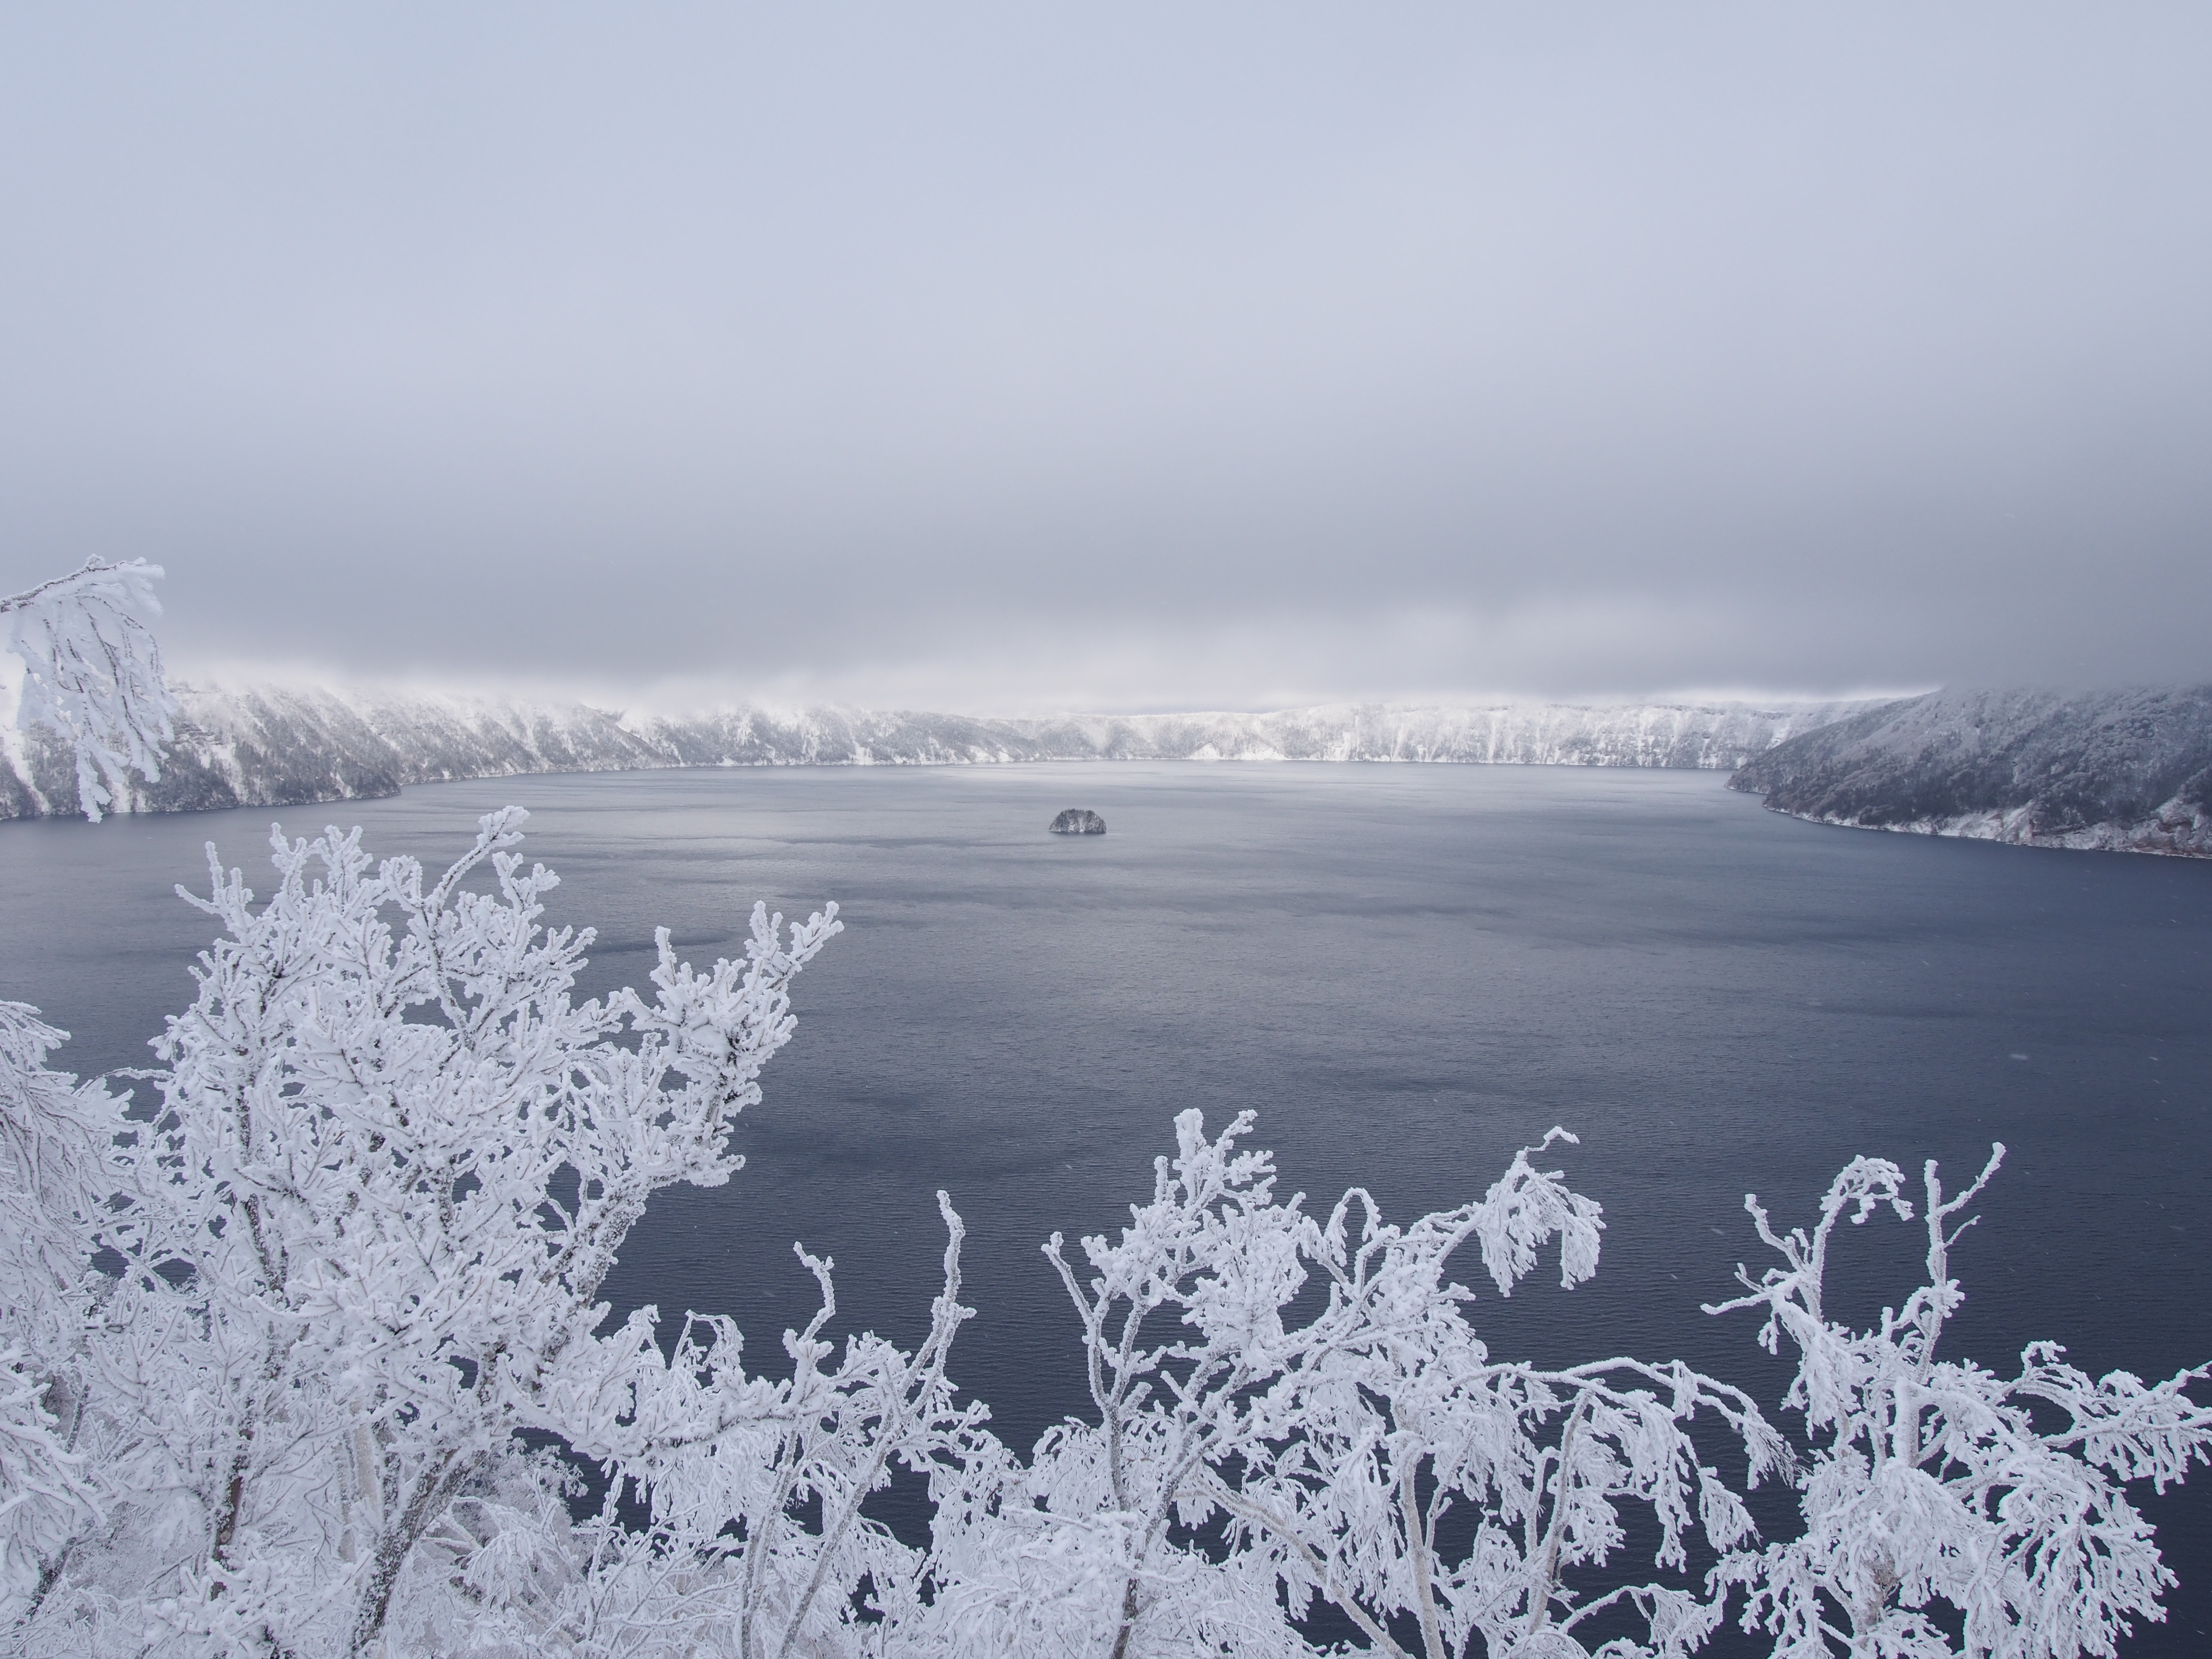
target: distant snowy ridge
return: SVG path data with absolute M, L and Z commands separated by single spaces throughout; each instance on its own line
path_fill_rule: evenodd
M 1774 810 L 1826 823 L 2056 848 L 2212 856 L 2212 685 L 2159 690 L 2133 689 L 2075 694 L 1945 690 L 1889 704 L 1795 737 L 1751 760 L 1730 780 L 1731 787 L 1761 794 Z
M 1407 762 L 1733 769 L 1789 737 L 1875 706 L 1862 702 L 1760 707 L 1741 703 L 1597 706 L 1511 702 L 1484 707 L 1330 706 L 1262 714 L 1218 713 L 994 719 L 927 712 L 739 707 L 678 715 L 628 714 L 580 704 L 276 686 L 176 685 L 183 712 L 159 784 L 138 786 L 125 810 L 141 812 L 285 805 L 392 795 L 406 784 L 529 774 L 703 766 L 949 764 L 1126 760 Z M 0 707 L 0 818 L 71 813 L 76 810 L 75 774 L 57 746 L 14 730 L 11 708 Z

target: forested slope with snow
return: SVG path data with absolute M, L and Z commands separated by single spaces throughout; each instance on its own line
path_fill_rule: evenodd
M 1730 781 L 1732 787 L 1762 794 L 1770 808 L 1822 823 L 2049 847 L 2212 856 L 2212 685 L 2165 690 L 2130 689 L 2074 694 L 1945 690 L 1878 708 L 1794 737 L 1752 759 Z
M 175 685 L 182 708 L 158 783 L 131 782 L 126 811 L 168 811 L 296 805 L 392 794 L 410 783 L 540 773 L 728 765 L 955 764 L 1134 759 L 1425 762 L 1731 769 L 1793 734 L 1859 712 L 1867 703 L 1569 705 L 1521 703 L 1455 708 L 1344 705 L 1263 714 L 1220 713 L 991 719 L 928 712 L 741 707 L 676 715 L 621 714 L 585 705 L 292 687 Z M 74 813 L 78 809 L 74 761 L 57 738 L 15 730 L 11 709 L 0 708 L 0 818 Z

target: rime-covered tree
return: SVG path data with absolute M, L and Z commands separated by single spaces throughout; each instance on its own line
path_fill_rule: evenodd
M 82 1085 L 46 1063 L 65 1035 L 41 1023 L 26 1005 L 0 1001 L 0 1620 L 33 1605 L 59 1570 L 74 1540 L 101 1521 L 100 1475 L 79 1444 L 90 1389 L 88 1322 L 106 1285 L 91 1264 L 105 1206 L 114 1188 L 106 1168 L 108 1150 L 125 1127 L 119 1104 L 99 1083 Z
M 1947 1200 L 1934 1161 L 1923 1170 L 1926 1282 L 1864 1332 L 1835 1322 L 1822 1303 L 1828 1255 L 1840 1221 L 1860 1224 L 1883 1207 L 1911 1220 L 1904 1171 L 1883 1159 L 1856 1158 L 1828 1188 L 1814 1228 L 1779 1234 L 1754 1196 L 1745 1200 L 1761 1241 L 1783 1259 L 1756 1278 L 1739 1268 L 1747 1294 L 1706 1311 L 1765 1310 L 1761 1344 L 1774 1352 L 1786 1337 L 1799 1356 L 1786 1406 L 1803 1416 L 1814 1450 L 1802 1487 L 1802 1534 L 1729 1559 L 1719 1576 L 1748 1593 L 1744 1626 L 1772 1635 L 1777 1659 L 1848 1654 L 1854 1659 L 2060 1659 L 2113 1653 L 2133 1619 L 2162 1619 L 2158 1597 L 2173 1580 L 2124 1486 L 2146 1479 L 2160 1491 L 2212 1454 L 2212 1415 L 2185 1392 L 2209 1374 L 2200 1368 L 2150 1385 L 2122 1370 L 2094 1379 L 2064 1361 L 2057 1343 L 2031 1342 L 2009 1378 L 1937 1352 L 1948 1321 L 1964 1302 L 1950 1252 L 1975 1218 L 1958 1219 L 1996 1173 L 2005 1151 L 2000 1144 L 1971 1186 Z
M 575 1002 L 568 993 L 591 935 L 540 925 L 550 872 L 518 860 L 520 811 L 487 817 L 471 853 L 434 882 L 410 859 L 374 862 L 354 834 L 276 843 L 276 887 L 259 907 L 239 873 L 210 864 L 212 893 L 198 902 L 225 930 L 198 966 L 199 995 L 160 1042 L 157 1114 L 117 1148 L 124 1206 L 100 1238 L 123 1262 L 94 1339 L 114 1432 L 140 1444 L 130 1480 L 106 1497 L 111 1526 L 84 1548 L 85 1571 L 45 1598 L 51 1618 L 64 1620 L 142 1581 L 174 1642 L 223 1652 L 368 1651 L 380 1640 L 405 1568 L 459 1501 L 511 1481 L 515 1431 L 544 1428 L 619 1467 L 705 1430 L 676 1402 L 726 1391 L 736 1348 L 680 1345 L 672 1371 L 634 1322 L 602 1340 L 598 1285 L 653 1190 L 678 1181 L 718 1185 L 738 1166 L 726 1141 L 734 1115 L 757 1098 L 759 1069 L 789 1036 L 788 981 L 838 929 L 833 908 L 789 933 L 757 908 L 745 961 L 699 974 L 676 962 L 664 932 L 653 997 Z M 684 1361 L 702 1360 L 708 1382 L 686 1393 Z
M 1557 1370 L 1492 1358 L 1463 1314 L 1474 1294 L 1446 1277 L 1456 1251 L 1473 1246 L 1503 1296 L 1536 1267 L 1540 1249 L 1557 1238 L 1562 1284 L 1587 1279 L 1598 1262 L 1599 1207 L 1520 1153 L 1483 1198 L 1396 1228 L 1356 1188 L 1322 1219 L 1273 1196 L 1271 1155 L 1237 1148 L 1249 1113 L 1209 1139 L 1195 1111 L 1177 1119 L 1178 1153 L 1158 1160 L 1154 1193 L 1118 1237 L 1085 1238 L 1086 1280 L 1053 1238 L 1048 1250 L 1078 1312 L 1096 1419 L 1049 1431 L 1028 1461 L 989 1470 L 995 1489 L 946 1480 L 939 1515 L 960 1549 L 942 1606 L 964 1652 L 1102 1654 L 1309 1652 L 1295 1617 L 1327 1602 L 1384 1654 L 1579 1652 L 1571 1631 L 1622 1602 L 1641 1613 L 1644 1638 L 1616 1642 L 1608 1654 L 1684 1654 L 1716 1625 L 1721 1609 L 1680 1574 L 1692 1536 L 1725 1550 L 1750 1536 L 1749 1516 L 1723 1475 L 1700 1460 L 1688 1425 L 1705 1413 L 1738 1444 L 1749 1480 L 1784 1472 L 1788 1454 L 1747 1395 L 1684 1367 L 1614 1358 Z M 1656 1565 L 1674 1577 L 1582 1595 L 1565 1575 L 1608 1562 L 1623 1547 L 1622 1506 L 1637 1505 L 1656 1522 Z
M 163 571 L 140 559 L 110 564 L 94 557 L 79 570 L 0 599 L 0 612 L 9 618 L 9 647 L 25 666 L 16 718 L 22 730 L 48 730 L 70 746 L 75 760 L 80 805 L 92 820 L 128 788 L 127 772 L 135 769 L 150 781 L 159 779 L 160 760 L 179 707 L 163 683 L 158 644 L 142 618 L 160 614 L 152 584 Z
M 0 1182 L 10 1210 L 0 1230 L 0 1614 L 36 1601 L 75 1535 L 100 1519 L 94 1480 L 77 1445 L 87 1388 L 84 1319 L 102 1284 L 88 1265 L 95 1218 L 110 1191 L 101 1166 L 122 1122 L 119 1105 L 99 1083 L 86 1085 L 47 1067 L 47 1056 L 66 1039 L 24 1004 L 0 1003 Z M 141 616 L 159 614 L 151 584 L 162 572 L 141 560 L 111 565 L 94 558 L 79 570 L 0 599 L 9 624 L 9 647 L 24 667 L 16 717 L 21 730 L 50 732 L 72 748 L 82 808 L 95 821 L 134 769 L 155 780 L 176 706 L 162 681 L 158 646 Z

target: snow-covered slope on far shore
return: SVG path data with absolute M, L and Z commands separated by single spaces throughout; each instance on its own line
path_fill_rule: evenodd
M 1793 738 L 1753 758 L 1729 781 L 1733 787 L 1761 794 L 1774 810 L 1828 823 L 2049 847 L 2212 856 L 2212 685 L 2172 689 L 2130 689 L 2075 694 L 1947 690 L 1888 704 Z
M 1588 706 L 1517 703 L 1478 708 L 1335 706 L 1262 714 L 1219 713 L 1012 720 L 921 712 L 739 707 L 680 716 L 629 714 L 580 705 L 283 687 L 177 685 L 184 714 L 160 783 L 138 787 L 131 811 L 289 805 L 391 794 L 409 783 L 538 773 L 727 765 L 954 764 L 1130 759 L 1426 762 L 1733 769 L 1790 736 L 1869 708 L 1863 702 L 1753 707 L 1747 704 Z M 0 818 L 75 812 L 74 771 L 52 742 L 15 732 L 12 707 L 0 708 Z

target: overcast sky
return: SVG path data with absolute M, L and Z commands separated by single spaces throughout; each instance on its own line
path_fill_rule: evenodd
M 2189 5 L 1027 4 L 11 6 L 0 17 L 0 578 L 15 586 L 97 555 L 164 562 L 170 657 L 184 672 L 260 671 L 671 700 L 740 694 L 971 708 L 1259 707 L 1342 698 L 1891 690 L 1941 683 L 2212 678 L 2212 9 Z

